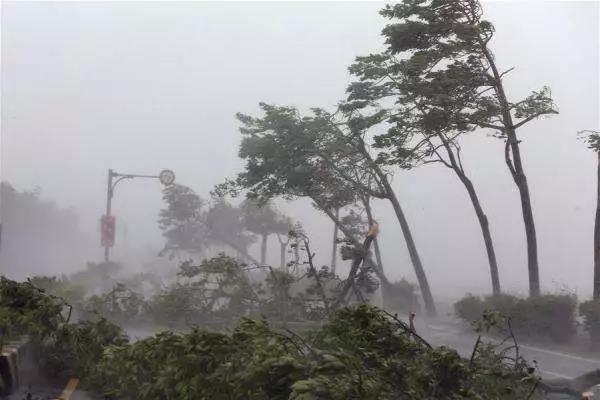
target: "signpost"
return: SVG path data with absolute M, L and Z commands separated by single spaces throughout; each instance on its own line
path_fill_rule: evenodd
M 110 257 L 110 248 L 114 246 L 115 238 L 115 233 L 116 223 L 115 218 L 111 213 L 111 205 L 115 187 L 122 179 L 145 178 L 157 179 L 165 186 L 169 186 L 173 184 L 175 180 L 175 175 L 173 171 L 167 169 L 162 171 L 157 175 L 147 175 L 125 174 L 115 172 L 109 168 L 108 173 L 107 193 L 106 212 L 101 219 L 101 244 L 104 248 L 104 261 L 109 263 Z

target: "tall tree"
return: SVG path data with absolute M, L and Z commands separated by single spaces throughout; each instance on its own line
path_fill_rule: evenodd
M 579 132 L 579 134 L 584 135 L 584 139 L 589 148 L 596 152 L 598 160 L 597 163 L 597 184 L 596 205 L 596 209 L 594 231 L 594 265 L 593 288 L 593 297 L 595 300 L 600 299 L 600 131 L 594 130 L 584 130 Z
M 530 295 L 540 294 L 536 233 L 527 179 L 524 171 L 517 132 L 522 126 L 542 115 L 556 113 L 549 89 L 545 87 L 516 102 L 508 101 L 502 78 L 509 70 L 500 73 L 493 53 L 488 46 L 494 31 L 492 24 L 482 19 L 481 4 L 476 0 L 405 0 L 401 3 L 382 9 L 381 14 L 392 21 L 383 30 L 386 48 L 382 53 L 357 58 L 350 71 L 360 79 L 349 87 L 351 104 L 346 109 L 358 109 L 376 105 L 373 100 L 389 99 L 401 108 L 405 101 L 418 99 L 412 112 L 426 114 L 430 130 L 463 131 L 476 128 L 490 128 L 505 141 L 505 161 L 519 192 L 527 242 Z M 388 114 L 387 121 L 393 126 L 390 132 L 391 139 L 409 134 L 402 123 L 403 113 L 397 118 L 395 113 Z
M 384 150 L 379 153 L 379 162 L 391 165 L 397 165 L 403 168 L 413 168 L 414 166 L 432 163 L 440 163 L 453 171 L 465 188 L 471 201 L 481 229 L 489 264 L 493 295 L 497 295 L 501 292 L 498 267 L 488 219 L 484 211 L 472 181 L 468 176 L 463 166 L 461 155 L 461 149 L 457 138 L 471 128 L 465 126 L 463 131 L 455 127 L 451 130 L 439 124 L 445 119 L 435 111 L 424 111 L 429 100 L 418 93 L 405 93 L 398 89 L 398 93 L 403 96 L 403 101 L 393 109 L 386 110 L 385 115 L 379 107 L 375 112 L 380 118 L 394 119 L 394 123 L 387 133 L 376 135 L 374 139 L 374 147 Z M 361 101 L 350 95 L 350 101 L 341 107 L 350 115 L 357 114 L 356 103 Z M 397 71 L 401 68 L 390 63 L 382 64 L 388 69 Z M 450 109 L 451 105 L 446 104 L 443 110 L 447 113 Z M 370 80 L 370 84 L 379 85 L 382 81 L 378 79 L 377 83 Z M 407 78 L 405 74 L 400 78 L 396 78 L 396 82 Z M 381 98 L 372 97 L 371 102 Z M 375 250 L 379 246 L 375 240 Z
M 247 160 L 246 170 L 238 176 L 236 183 L 249 191 L 251 196 L 269 198 L 280 196 L 291 198 L 297 196 L 310 197 L 318 207 L 336 223 L 334 211 L 337 207 L 356 203 L 358 193 L 389 200 L 392 204 L 402 228 L 427 310 L 431 314 L 435 314 L 435 307 L 425 272 L 422 266 L 409 226 L 399 202 L 391 186 L 387 173 L 370 155 L 362 133 L 374 119 L 363 119 L 359 125 L 348 126 L 334 121 L 334 116 L 321 109 L 313 109 L 313 115 L 302 117 L 294 107 L 276 107 L 261 103 L 265 116 L 258 119 L 238 113 L 238 117 L 243 124 L 241 131 L 244 136 L 240 149 L 240 157 Z M 360 242 L 356 241 L 357 246 L 362 246 Z
M 337 257 L 338 237 L 338 227 L 335 223 L 334 226 L 332 245 L 332 250 L 330 268 L 331 266 L 331 271 L 334 275 L 336 272 Z M 335 212 L 335 217 L 339 219 L 339 213 L 340 209 L 336 207 Z
M 192 189 L 186 186 L 178 184 L 174 184 L 163 189 L 163 199 L 166 204 L 166 208 L 162 209 L 159 213 L 159 217 L 158 224 L 166 240 L 163 253 L 169 252 L 173 254 L 179 251 L 185 251 L 193 253 L 199 253 L 206 247 L 208 238 L 208 232 L 206 228 L 204 208 L 208 203 L 199 196 Z
M 163 191 L 163 198 L 166 203 L 167 207 L 159 212 L 159 226 L 166 239 L 165 247 L 162 253 L 176 254 L 180 251 L 191 253 L 200 253 L 205 250 L 209 244 L 214 243 L 224 244 L 254 263 L 259 263 L 248 253 L 248 247 L 254 240 L 254 236 L 245 231 L 242 210 L 228 203 L 224 199 L 216 198 L 211 206 L 202 199 L 189 187 L 177 184 L 166 187 Z

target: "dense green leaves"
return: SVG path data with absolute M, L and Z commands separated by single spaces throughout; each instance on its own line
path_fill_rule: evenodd
M 521 359 L 517 364 L 506 364 L 502 357 L 496 357 L 484 347 L 477 351 L 472 362 L 465 361 L 453 350 L 446 348 L 431 349 L 412 337 L 404 328 L 375 308 L 362 304 L 358 307 L 339 310 L 325 326 L 302 338 L 289 332 L 279 332 L 262 321 L 243 319 L 230 334 L 209 332 L 196 329 L 184 334 L 162 333 L 131 345 L 109 348 L 96 366 L 93 375 L 93 388 L 121 399 L 145 399 L 149 398 L 176 399 L 315 399 L 463 399 L 526 399 L 535 383 Z
M 496 311 L 510 319 L 515 333 L 522 337 L 558 343 L 570 342 L 576 332 L 576 324 L 575 315 L 578 301 L 574 295 L 564 294 L 549 294 L 528 298 L 520 298 L 504 294 L 503 295 L 480 297 L 469 295 L 463 298 L 454 305 L 457 316 L 468 322 L 479 320 L 486 311 Z

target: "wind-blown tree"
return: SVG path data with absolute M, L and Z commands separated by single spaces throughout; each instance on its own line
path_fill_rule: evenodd
M 360 241 L 344 232 L 345 228 L 335 216 L 334 209 L 358 202 L 358 193 L 389 200 L 393 206 L 403 231 L 427 310 L 431 314 L 435 314 L 435 307 L 427 279 L 419 258 L 408 224 L 386 173 L 373 159 L 369 153 L 363 138 L 354 127 L 350 127 L 351 133 L 344 132 L 343 128 L 334 122 L 332 115 L 320 109 L 313 109 L 313 115 L 302 117 L 295 108 L 270 106 L 261 102 L 261 107 L 265 114 L 263 118 L 255 118 L 241 114 L 237 116 L 243 124 L 241 131 L 244 136 L 240 148 L 239 156 L 246 160 L 246 171 L 238 175 L 233 185 L 248 190 L 250 197 L 268 199 L 279 196 L 284 198 L 305 197 L 311 198 L 317 207 L 327 215 L 356 246 L 362 247 Z M 218 189 L 226 192 L 227 184 Z
M 216 199 L 209 207 L 207 202 L 200 198 L 191 188 L 181 185 L 171 185 L 163 190 L 163 198 L 167 204 L 166 208 L 160 211 L 159 226 L 167 240 L 162 253 L 169 253 L 173 255 L 180 251 L 191 253 L 201 253 L 212 243 L 224 244 L 254 263 L 259 263 L 248 253 L 248 246 L 254 241 L 254 237 L 245 231 L 242 210 L 229 204 L 223 199 Z
M 584 135 L 584 140 L 587 146 L 595 152 L 596 152 L 598 157 L 597 176 L 597 188 L 596 209 L 594 231 L 594 267 L 593 290 L 593 298 L 596 300 L 600 299 L 600 131 L 592 130 L 584 130 L 579 132 L 579 134 Z
M 287 235 L 292 225 L 290 219 L 280 214 L 272 207 L 269 202 L 262 204 L 250 199 L 246 199 L 241 205 L 242 215 L 242 220 L 246 229 L 251 232 L 257 235 L 261 238 L 261 248 L 260 261 L 261 265 L 265 265 L 267 257 L 267 249 L 268 237 L 272 234 L 283 235 Z M 283 261 L 282 265 L 286 264 Z
M 493 295 L 499 295 L 501 291 L 498 268 L 489 222 L 473 183 L 468 176 L 462 163 L 461 148 L 458 140 L 459 136 L 472 129 L 466 126 L 462 131 L 455 127 L 451 130 L 439 125 L 439 121 L 444 119 L 435 111 L 425 112 L 425 107 L 428 103 L 428 99 L 423 97 L 421 93 L 405 93 L 398 89 L 398 94 L 403 96 L 403 102 L 383 113 L 380 107 L 374 111 L 379 118 L 393 119 L 394 123 L 387 133 L 374 136 L 374 147 L 384 150 L 379 153 L 379 162 L 393 166 L 397 165 L 406 169 L 421 165 L 433 163 L 440 163 L 454 172 L 464 186 L 470 199 L 480 226 L 489 264 Z M 361 121 L 356 109 L 357 103 L 359 108 L 363 108 L 362 100 L 357 100 L 351 93 L 349 102 L 341 106 L 350 115 L 351 120 Z M 443 112 L 448 112 L 451 106 L 446 104 Z M 403 75 L 403 79 L 410 79 Z M 377 251 L 377 242 L 374 247 Z M 398 83 L 402 78 L 397 78 Z
M 393 104 L 394 112 L 379 111 L 377 115 L 385 114 L 387 121 L 392 125 L 386 138 L 389 142 L 404 141 L 410 130 L 403 121 L 408 111 L 422 115 L 428 131 L 446 133 L 452 131 L 462 132 L 479 128 L 488 128 L 505 141 L 504 158 L 519 192 L 527 242 L 528 264 L 530 295 L 540 294 L 536 232 L 528 184 L 522 162 L 518 129 L 542 115 L 556 113 L 549 89 L 545 87 L 516 102 L 508 100 L 502 77 L 511 70 L 500 72 L 489 44 L 494 31 L 492 24 L 482 18 L 482 8 L 478 0 L 435 0 L 428 2 L 417 0 L 405 0 L 401 3 L 382 9 L 381 14 L 392 21 L 382 32 L 387 48 L 381 53 L 358 58 L 349 71 L 360 79 L 348 87 L 350 104 L 345 107 L 347 112 L 380 104 Z
M 257 260 L 249 254 L 248 247 L 255 241 L 255 237 L 244 230 L 243 211 L 238 207 L 236 207 L 221 198 L 216 198 L 206 214 L 206 223 L 209 233 L 209 238 L 216 242 L 225 244 L 232 248 L 254 264 L 260 264 Z
M 366 210 L 370 213 L 369 201 L 371 197 L 388 200 L 391 204 L 401 228 L 408 251 L 423 297 L 426 309 L 430 315 L 435 315 L 435 306 L 426 274 L 421 261 L 411 229 L 399 200 L 391 184 L 389 177 L 392 173 L 378 155 L 376 159 L 371 155 L 367 141 L 367 136 L 370 128 L 380 122 L 383 112 L 360 118 L 341 119 L 334 115 L 320 109 L 313 109 L 314 117 L 304 117 L 302 120 L 305 125 L 307 121 L 313 122 L 306 129 L 314 130 L 316 134 L 329 138 L 330 142 L 317 153 L 329 168 L 357 193 L 358 200 L 364 205 Z
M 163 235 L 166 239 L 166 243 L 162 252 L 176 253 L 178 251 L 186 251 L 192 253 L 199 253 L 207 246 L 208 233 L 206 228 L 204 207 L 208 204 L 190 188 L 186 186 L 178 184 L 174 184 L 163 189 L 163 199 L 166 203 L 166 207 L 160 211 L 158 223 Z

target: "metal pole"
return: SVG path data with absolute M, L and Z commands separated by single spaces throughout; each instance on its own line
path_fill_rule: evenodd
M 109 169 L 108 172 L 107 196 L 106 209 L 106 217 L 108 221 L 110 218 L 111 212 L 112 190 L 112 185 L 113 173 L 112 169 Z M 104 250 L 104 260 L 105 262 L 109 262 L 109 257 L 110 249 L 108 245 L 109 244 L 106 244 Z

